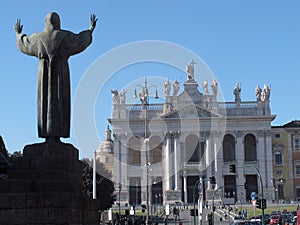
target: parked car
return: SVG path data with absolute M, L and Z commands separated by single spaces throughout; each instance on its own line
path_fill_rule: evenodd
M 270 222 L 271 215 L 269 214 L 264 214 L 264 218 L 265 224 L 269 224 Z
M 277 224 L 281 224 L 281 216 L 277 214 L 273 214 L 275 215 L 271 215 L 270 222 L 271 225 L 272 225 L 275 224 L 273 225 Z

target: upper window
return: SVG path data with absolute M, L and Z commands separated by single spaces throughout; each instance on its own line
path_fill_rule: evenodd
M 299 138 L 295 138 L 294 141 L 294 147 L 295 149 L 299 149 L 300 147 L 300 139 Z
M 160 137 L 158 136 L 152 136 L 149 143 L 150 151 L 150 163 L 153 164 L 160 163 L 162 160 L 162 142 Z
M 274 153 L 274 160 L 276 165 L 282 165 L 283 162 L 282 157 L 282 153 L 278 151 Z
M 276 133 L 275 135 L 275 139 L 280 139 L 281 137 L 280 133 Z
M 141 148 L 140 139 L 137 137 L 131 137 L 128 143 L 128 163 L 131 165 L 136 166 L 140 166 L 141 164 Z
M 257 161 L 257 156 L 256 143 L 256 139 L 254 135 L 252 134 L 247 134 L 244 139 L 244 147 L 245 161 Z
M 295 174 L 296 176 L 300 176 L 300 164 L 296 164 L 295 167 Z
M 229 134 L 227 134 L 224 136 L 223 143 L 223 156 L 224 162 L 230 162 L 235 161 L 235 141 L 233 136 Z
M 195 135 L 191 134 L 188 136 L 187 136 L 185 145 L 186 151 L 186 159 L 188 163 L 199 163 L 202 159 L 204 152 L 204 144 L 203 142 L 199 142 L 199 138 Z

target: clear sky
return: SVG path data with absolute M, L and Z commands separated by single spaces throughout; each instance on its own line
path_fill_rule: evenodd
M 72 99 L 72 106 L 81 81 L 90 67 L 110 51 L 126 44 L 140 41 L 153 40 L 168 42 L 181 46 L 195 53 L 203 60 L 213 73 L 221 86 L 225 101 L 233 101 L 234 97 L 232 93 L 235 83 L 240 83 L 242 87 L 241 99 L 245 101 L 255 101 L 255 86 L 267 84 L 271 87 L 271 106 L 272 114 L 277 115 L 272 125 L 282 125 L 292 120 L 299 119 L 300 73 L 300 1 L 292 1 L 257 0 L 249 1 L 234 0 L 218 1 L 184 1 L 158 0 L 144 1 L 138 0 L 116 1 L 91 0 L 81 1 L 28 0 L 26 1 L 12 0 L 1 2 L 1 13 L 0 28 L 1 32 L 0 103 L 1 107 L 0 122 L 0 134 L 3 138 L 9 152 L 22 151 L 24 145 L 44 141 L 37 137 L 36 89 L 38 60 L 33 57 L 27 56 L 21 53 L 16 46 L 13 25 L 18 17 L 23 25 L 23 33 L 30 34 L 43 30 L 45 16 L 52 11 L 58 12 L 61 18 L 61 28 L 77 33 L 89 27 L 89 13 L 95 13 L 99 19 L 98 23 L 93 35 L 93 43 L 82 53 L 70 58 L 69 62 L 71 71 Z M 185 73 L 179 69 L 157 63 L 138 63 L 123 68 L 113 74 L 104 74 L 108 78 L 99 91 L 94 110 L 94 119 L 100 141 L 104 139 L 104 131 L 108 123 L 106 119 L 111 116 L 111 96 L 110 89 L 115 88 L 119 90 L 140 78 L 147 76 L 155 76 L 180 80 L 182 85 L 185 79 Z M 81 149 L 76 140 L 72 126 L 71 137 L 62 141 L 71 143 Z M 88 156 L 88 152 L 94 151 L 97 146 L 91 145 L 81 152 L 81 157 Z M 198 83 L 203 82 L 200 72 L 194 71 L 199 77 Z M 113 66 L 116 60 L 111 60 L 106 64 Z M 102 76 L 100 67 L 98 76 Z

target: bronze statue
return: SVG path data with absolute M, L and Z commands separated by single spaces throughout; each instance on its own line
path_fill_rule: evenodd
M 16 34 L 16 42 L 19 50 L 28 55 L 37 57 L 39 59 L 38 76 L 38 92 L 37 96 L 38 116 L 38 133 L 39 137 L 46 138 L 46 141 L 51 140 L 59 141 L 60 137 L 68 138 L 70 134 L 70 74 L 68 62 L 68 58 L 85 50 L 92 43 L 92 34 L 97 22 L 96 16 L 93 13 L 90 17 L 90 28 L 77 34 L 64 30 L 60 29 L 60 19 L 58 13 L 52 12 L 46 15 L 44 31 L 35 33 L 30 36 L 22 34 L 23 26 L 19 18 L 14 27 Z

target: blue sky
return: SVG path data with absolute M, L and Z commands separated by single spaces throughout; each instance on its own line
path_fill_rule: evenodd
M 99 19 L 98 23 L 93 35 L 93 43 L 82 53 L 70 58 L 69 62 L 71 70 L 72 104 L 80 83 L 86 72 L 102 56 L 119 46 L 138 41 L 151 40 L 163 41 L 177 44 L 194 52 L 204 61 L 213 73 L 221 86 L 225 101 L 233 101 L 234 97 L 232 93 L 235 83 L 240 83 L 242 87 L 241 99 L 245 101 L 255 101 L 255 86 L 266 84 L 271 85 L 271 111 L 277 116 L 271 125 L 282 125 L 294 119 L 299 119 L 300 73 L 300 3 L 296 1 L 244 1 L 238 0 L 216 1 L 173 1 L 169 0 L 161 1 L 156 0 L 152 1 L 131 0 L 125 1 L 76 1 L 30 0 L 24 1 L 13 0 L 1 2 L 1 14 L 0 27 L 2 36 L 0 57 L 1 63 L 0 102 L 1 106 L 0 123 L 0 134 L 4 139 L 8 152 L 21 151 L 26 144 L 44 141 L 37 138 L 36 119 L 36 88 L 38 59 L 22 54 L 16 47 L 13 26 L 18 17 L 24 26 L 23 33 L 30 34 L 43 30 L 45 16 L 52 11 L 58 12 L 61 18 L 61 27 L 76 33 L 89 28 L 89 13 L 95 13 Z M 97 129 L 99 140 L 103 140 L 105 129 L 107 125 L 107 119 L 111 114 L 111 95 L 109 90 L 113 88 L 121 89 L 129 83 L 146 76 L 157 76 L 184 81 L 185 73 L 175 68 L 157 63 L 139 63 L 119 70 L 116 74 L 110 74 L 104 86 L 99 92 L 95 108 L 95 125 Z M 71 138 L 62 140 L 71 143 L 79 147 L 72 129 Z M 80 153 L 82 157 L 86 157 L 88 151 L 94 150 L 92 145 Z M 110 61 L 113 66 L 115 61 Z

